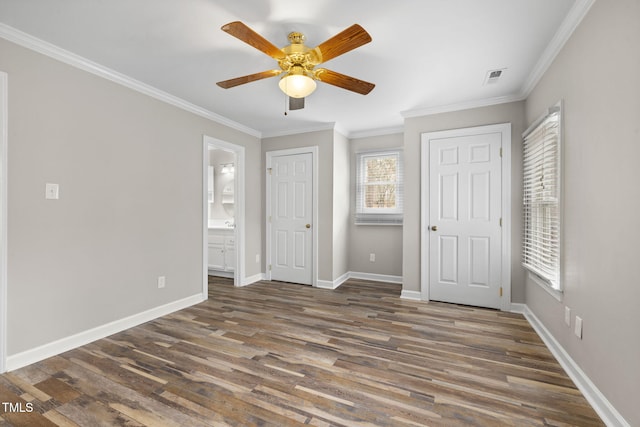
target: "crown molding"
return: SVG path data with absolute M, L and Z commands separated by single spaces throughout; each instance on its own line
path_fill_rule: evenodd
M 173 106 L 257 138 L 262 138 L 262 133 L 258 131 L 191 103 L 187 101 L 139 81 L 128 76 L 54 45 L 23 32 L 5 24 L 0 23 L 0 37 L 11 42 L 82 70 L 106 79 Z
M 431 115 L 482 107 L 524 100 L 526 97 L 521 94 L 516 94 L 512 95 L 468 101 L 459 103 L 440 106 L 427 107 L 400 112 L 403 118 L 411 118 Z
M 341 133 L 337 127 L 335 122 L 329 122 L 307 127 L 293 129 L 289 129 L 280 131 L 267 132 L 263 132 L 262 138 L 269 138 L 287 136 L 301 134 L 330 130 L 335 130 Z
M 335 122 L 334 127 L 334 132 L 335 132 L 348 139 L 349 137 L 349 131 L 340 124 L 341 123 Z
M 309 127 L 262 133 L 264 138 L 268 138 L 295 135 L 308 133 L 329 130 L 333 130 L 348 139 L 353 139 L 402 133 L 404 132 L 404 127 L 403 125 L 391 127 L 351 132 L 336 122 L 332 122 Z
M 349 133 L 348 136 L 349 139 L 357 139 L 371 137 L 390 135 L 395 134 L 404 133 L 404 124 L 399 126 L 387 127 L 368 130 L 357 131 Z
M 574 4 L 556 32 L 554 36 L 545 49 L 523 85 L 520 92 L 525 99 L 527 98 L 541 79 L 551 65 L 554 60 L 564 46 L 596 0 L 577 0 Z

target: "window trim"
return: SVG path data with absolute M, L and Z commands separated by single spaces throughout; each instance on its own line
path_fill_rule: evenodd
M 562 240 L 563 228 L 563 183 L 562 176 L 563 170 L 562 166 L 563 138 L 563 103 L 560 101 L 551 107 L 541 116 L 522 134 L 523 142 L 523 187 L 522 191 L 523 223 L 523 234 L 522 265 L 527 271 L 530 278 L 539 285 L 544 287 L 557 298 L 563 291 L 563 255 L 563 244 Z M 555 202 L 549 204 L 557 209 L 557 235 L 554 241 L 548 246 L 555 245 L 557 249 L 555 254 L 557 258 L 555 273 L 552 277 L 533 265 L 527 263 L 527 247 L 528 233 L 526 216 L 533 204 L 527 204 L 525 182 L 527 178 L 525 152 L 526 140 L 531 134 L 546 124 L 547 120 L 553 115 L 557 115 L 557 131 L 555 140 L 556 148 L 556 156 L 555 161 L 557 170 L 555 178 L 556 192 Z
M 374 150 L 363 151 L 355 153 L 356 159 L 355 205 L 354 223 L 357 225 L 402 225 L 403 219 L 403 152 L 402 148 L 394 148 L 390 149 Z M 365 162 L 367 158 L 378 157 L 390 157 L 394 155 L 397 159 L 396 178 L 395 182 L 396 190 L 396 208 L 366 208 L 364 205 L 364 188 L 368 185 L 375 185 L 388 184 L 392 182 L 364 183 L 365 173 Z

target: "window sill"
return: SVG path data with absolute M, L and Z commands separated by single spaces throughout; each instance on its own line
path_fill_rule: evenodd
M 539 286 L 556 299 L 557 301 L 562 302 L 563 300 L 563 292 L 550 287 L 547 283 L 542 280 L 535 274 L 531 272 L 528 272 L 528 278 Z

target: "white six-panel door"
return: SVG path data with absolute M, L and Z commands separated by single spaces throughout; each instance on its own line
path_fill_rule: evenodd
M 270 194 L 271 256 L 271 279 L 303 284 L 312 285 L 313 259 L 312 229 L 313 185 L 312 163 L 313 158 L 311 153 L 302 153 L 272 157 L 271 165 Z
M 501 181 L 501 132 L 484 133 L 480 132 L 469 135 L 447 137 L 429 140 L 429 222 L 428 226 L 429 246 L 429 299 L 433 300 L 493 308 L 501 308 L 501 254 L 502 250 L 501 219 L 502 194 Z

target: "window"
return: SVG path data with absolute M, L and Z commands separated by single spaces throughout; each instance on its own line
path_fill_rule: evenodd
M 357 165 L 356 211 L 355 224 L 402 224 L 403 203 L 402 194 L 402 151 L 397 149 L 392 151 L 382 151 L 358 153 L 356 157 Z
M 549 110 L 548 114 L 532 125 L 524 135 L 523 158 L 523 204 L 524 220 L 523 265 L 555 290 L 561 290 L 560 281 L 560 229 L 561 225 L 560 198 L 561 189 L 560 180 L 561 150 L 560 140 L 561 130 L 561 109 L 559 105 Z

